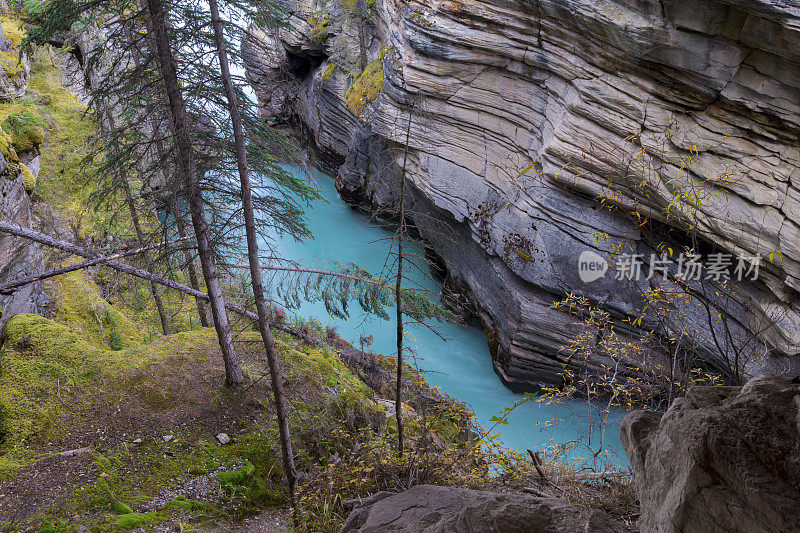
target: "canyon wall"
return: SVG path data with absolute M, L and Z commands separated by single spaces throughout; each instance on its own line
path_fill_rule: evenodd
M 26 150 L 17 152 L 12 144 L 12 137 L 0 129 L 0 220 L 31 228 L 36 223 L 32 211 L 31 195 L 34 190 L 39 170 L 39 154 L 36 146 L 28 146 Z M 22 238 L 0 233 L 0 285 L 19 278 L 41 273 L 44 269 L 44 259 L 39 245 Z M 8 318 L 18 313 L 41 313 L 47 302 L 42 281 L 24 286 L 13 292 L 0 293 L 0 331 Z M 0 101 L 10 101 L 25 94 L 30 78 L 30 60 L 24 55 L 20 63 L 0 70 Z M 16 58 L 17 54 L 0 27 L 0 52 Z
M 446 266 L 450 300 L 479 320 L 487 334 L 496 370 L 511 387 L 556 381 L 567 356 L 561 348 L 582 329 L 573 317 L 551 307 L 568 292 L 587 297 L 611 313 L 623 338 L 637 339 L 643 329 L 692 339 L 691 348 L 722 367 L 721 353 L 733 349 L 744 356 L 741 364 L 749 374 L 765 370 L 791 376 L 800 374 L 800 169 L 800 3 L 765 0 L 379 0 L 363 3 L 368 58 L 381 64 L 355 81 L 379 84 L 379 95 L 348 93 L 354 76 L 333 62 L 331 40 L 345 4 L 335 1 L 294 0 L 283 3 L 291 14 L 288 27 L 270 31 L 254 28 L 244 50 L 263 113 L 274 121 L 301 124 L 322 167 L 337 175 L 337 186 L 345 200 L 376 211 L 393 204 L 408 131 L 407 177 L 415 198 L 411 218 Z M 647 305 L 646 296 L 655 286 L 675 286 L 656 274 L 650 279 L 617 279 L 613 258 L 624 252 L 651 256 L 669 249 L 677 255 L 685 246 L 699 251 L 763 257 L 756 280 L 683 285 L 697 296 L 664 318 L 647 317 L 635 327 L 628 322 Z M 612 260 L 610 271 L 588 284 L 579 277 L 578 258 L 586 250 Z

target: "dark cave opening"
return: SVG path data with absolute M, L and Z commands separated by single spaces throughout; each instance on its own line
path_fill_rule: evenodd
M 300 79 L 304 79 L 315 69 L 321 65 L 326 58 L 324 55 L 306 54 L 298 54 L 290 52 L 287 52 L 291 73 L 296 77 Z

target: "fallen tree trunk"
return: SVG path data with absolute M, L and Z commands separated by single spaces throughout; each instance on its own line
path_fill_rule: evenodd
M 56 239 L 44 234 L 6 222 L 0 221 L 0 231 L 24 238 L 92 260 L 101 258 L 95 256 L 81 247 L 63 240 Z M 166 286 L 194 297 L 207 301 L 211 300 L 207 294 L 177 282 L 157 275 L 142 269 L 112 259 L 103 262 L 108 266 L 122 272 L 150 281 Z M 316 339 L 284 324 L 272 324 L 273 328 L 287 332 L 311 344 L 319 344 Z M 226 308 L 232 312 L 254 321 L 259 320 L 256 314 L 239 306 L 226 302 Z
M 108 261 L 142 253 L 146 251 L 187 240 L 188 237 L 170 241 L 163 243 L 159 243 L 127 251 L 115 253 L 107 256 L 99 257 L 78 263 L 47 271 L 36 275 L 16 279 L 0 286 L 0 294 L 11 294 L 16 290 L 23 286 L 56 276 L 108 262 Z

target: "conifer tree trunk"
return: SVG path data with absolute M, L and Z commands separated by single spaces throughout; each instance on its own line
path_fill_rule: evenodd
M 136 233 L 139 246 L 145 246 L 144 234 L 142 230 L 138 213 L 132 193 L 126 176 L 121 176 L 121 184 L 127 205 L 128 205 L 134 227 Z M 164 335 L 169 335 L 170 331 L 169 320 L 165 311 L 156 283 L 150 281 L 151 290 L 161 323 L 162 329 Z M 143 257 L 149 271 L 154 271 L 153 264 L 148 253 L 143 251 Z
M 293 457 L 291 438 L 281 378 L 281 368 L 273 337 L 270 330 L 268 310 L 264 294 L 256 227 L 243 127 L 236 94 L 231 77 L 223 27 L 216 0 L 209 0 L 209 4 L 223 83 L 234 133 L 237 167 L 240 179 L 247 242 L 250 273 L 260 332 L 267 356 L 280 436 L 284 469 L 288 482 L 289 493 L 294 516 L 297 522 L 297 512 L 295 496 L 296 482 L 296 473 Z
M 398 266 L 395 289 L 397 324 L 397 358 L 395 403 L 398 434 L 398 454 L 402 458 L 404 445 L 404 431 L 402 411 L 402 382 L 403 360 L 403 344 L 404 338 L 402 300 L 401 295 L 404 254 L 403 240 L 405 236 L 405 185 L 407 161 L 413 106 L 409 112 L 404 151 L 403 164 L 401 176 L 399 208 L 399 226 L 397 231 L 398 239 Z
M 169 36 L 167 32 L 166 17 L 162 0 L 141 0 L 145 11 L 148 28 L 158 59 L 158 66 L 166 88 L 172 126 L 174 130 L 179 156 L 179 169 L 185 184 L 203 273 L 211 305 L 212 315 L 225 366 L 227 385 L 234 386 L 243 382 L 238 356 L 233 345 L 231 328 L 211 246 L 210 232 L 205 216 L 200 182 L 189 131 L 185 102 L 181 92 Z
M 196 290 L 200 290 L 196 267 L 191 253 L 187 247 L 183 248 L 184 259 L 186 263 L 191 287 Z M 180 239 L 185 239 L 187 235 L 185 223 L 181 213 L 178 208 L 175 198 L 169 198 L 168 203 L 171 213 L 175 220 Z M 204 302 L 199 299 L 195 299 L 200 323 L 202 327 L 209 327 L 209 323 Z
M 136 206 L 127 176 L 122 171 L 118 175 L 120 184 L 129 210 L 139 246 L 145 246 L 145 242 L 144 233 L 141 226 L 138 210 Z M 158 291 L 157 284 L 151 281 L 150 286 L 151 291 L 157 310 L 162 328 L 163 335 L 170 335 L 170 330 L 169 321 L 162 300 Z M 150 258 L 149 253 L 143 251 L 143 259 L 148 270 L 154 271 L 154 266 Z M 115 124 L 113 113 L 109 109 L 107 116 L 109 126 L 113 131 Z
M 158 129 L 158 122 L 155 118 L 150 120 L 157 155 L 162 162 L 161 171 L 166 185 L 171 185 L 173 196 L 166 199 L 170 212 L 175 219 L 180 239 L 185 240 L 187 235 L 185 223 L 178 209 L 177 200 L 180 188 L 176 180 L 171 179 L 168 170 L 169 166 L 164 162 L 167 156 L 167 151 L 164 146 L 163 140 L 155 133 Z M 183 252 L 191 288 L 200 291 L 196 267 L 188 248 L 184 247 Z M 141 67 L 141 57 L 140 50 L 133 43 L 133 38 L 130 24 L 123 24 L 126 36 L 130 45 L 134 64 L 137 69 Z M 202 327 L 209 327 L 209 323 L 204 302 L 199 299 L 195 299 L 199 320 Z M 155 91 L 150 97 L 156 102 L 163 101 L 163 94 L 160 98 Z

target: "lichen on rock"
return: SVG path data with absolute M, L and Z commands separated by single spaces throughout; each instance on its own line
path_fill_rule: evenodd
M 353 115 L 361 120 L 363 113 L 368 105 L 376 100 L 383 88 L 383 61 L 381 57 L 367 64 L 367 65 L 362 73 L 354 79 L 352 84 L 347 90 L 345 96 L 347 107 Z

